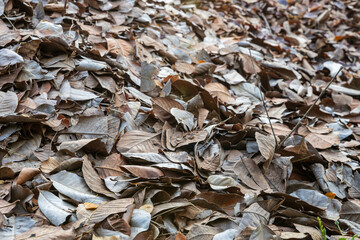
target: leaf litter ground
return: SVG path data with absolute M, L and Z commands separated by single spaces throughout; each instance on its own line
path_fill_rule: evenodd
M 0 0 L 0 157 L 0 239 L 185 239 L 321 239 L 317 217 L 320 217 L 329 237 L 336 239 L 342 234 L 349 236 L 360 233 L 360 100 L 360 54 L 360 3 L 356 0 L 311 2 L 306 0 L 232 1 L 129 0 L 49 1 Z M 314 107 L 309 108 L 342 66 L 343 69 Z M 299 127 L 280 147 L 276 145 L 285 138 L 308 110 L 308 114 Z M 261 100 L 265 99 L 269 119 Z

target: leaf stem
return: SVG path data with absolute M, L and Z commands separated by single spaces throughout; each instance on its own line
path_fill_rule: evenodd
M 261 87 L 261 82 L 255 69 L 254 64 L 253 58 L 250 48 L 249 51 L 252 64 L 252 67 L 255 74 L 255 76 L 258 82 L 257 84 L 259 88 L 260 92 L 260 96 L 263 104 L 264 110 L 265 108 L 266 115 L 270 125 L 274 139 L 275 143 L 275 149 L 277 145 L 277 139 L 272 125 L 271 120 L 269 116 L 268 111 L 266 106 L 266 102 L 265 102 L 263 94 L 262 96 Z

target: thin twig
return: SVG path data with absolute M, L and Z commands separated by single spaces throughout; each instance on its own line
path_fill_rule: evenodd
M 305 119 L 311 110 L 316 104 L 317 102 L 322 96 L 326 91 L 327 89 L 332 83 L 336 78 L 339 73 L 340 73 L 343 68 L 342 65 L 335 75 L 327 85 L 322 91 L 320 94 L 311 106 L 296 125 L 286 137 L 281 141 L 277 147 L 278 150 L 284 143 L 297 129 L 301 124 L 304 119 Z
M 270 125 L 275 142 L 275 146 L 277 146 L 277 141 L 275 133 L 272 125 L 271 120 L 269 116 L 265 101 L 261 91 L 261 83 L 260 79 L 259 79 L 256 71 L 255 68 L 252 54 L 250 48 L 249 51 L 252 64 L 252 67 L 255 74 L 255 76 L 258 82 L 258 86 L 260 91 L 260 94 L 264 109 L 265 109 L 266 115 Z
M 51 156 L 51 148 L 53 141 L 57 135 L 58 131 L 57 130 L 51 140 L 49 147 L 49 159 Z
M 7 16 L 5 13 L 3 15 L 11 25 L 14 31 L 15 29 L 16 31 L 16 28 L 11 21 Z
M 65 0 L 64 7 L 62 12 L 62 16 L 64 16 L 66 14 L 66 10 L 68 2 L 68 0 Z

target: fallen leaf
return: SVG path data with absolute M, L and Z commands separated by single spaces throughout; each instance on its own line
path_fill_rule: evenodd
M 61 171 L 49 177 L 53 183 L 53 186 L 61 193 L 79 202 L 91 202 L 97 204 L 107 200 L 106 198 L 99 196 L 91 191 L 89 187 L 86 184 L 85 180 L 81 177 L 73 173 L 65 171 Z
M 100 178 L 98 174 L 92 166 L 91 162 L 85 157 L 83 161 L 82 171 L 84 176 L 85 181 L 89 188 L 95 192 L 98 193 L 102 194 L 111 198 L 117 198 L 117 196 L 112 192 L 107 189 L 102 179 Z
M 265 159 L 266 161 L 264 166 L 265 170 L 267 170 L 274 156 L 276 144 L 275 143 L 274 137 L 270 135 L 264 135 L 260 133 L 256 132 L 255 134 L 255 138 L 259 148 L 259 150 L 261 154 Z

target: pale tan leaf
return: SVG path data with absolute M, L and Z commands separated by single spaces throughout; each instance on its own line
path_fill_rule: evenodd
M 306 140 L 308 140 L 313 147 L 320 149 L 326 149 L 331 147 L 334 145 L 338 145 L 340 142 L 339 136 L 338 134 L 333 132 L 334 133 L 332 133 L 325 135 L 315 133 L 311 133 L 306 136 Z
M 276 146 L 274 138 L 272 135 L 264 135 L 258 132 L 255 133 L 255 138 L 259 148 L 259 150 L 261 154 L 266 160 L 264 167 L 266 169 L 268 168 L 274 155 Z

